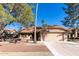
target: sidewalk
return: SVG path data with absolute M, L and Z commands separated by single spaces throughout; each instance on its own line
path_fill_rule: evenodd
M 54 56 L 49 52 L 0 52 L 0 56 Z
M 44 42 L 44 43 L 52 53 L 53 54 L 56 56 L 79 56 L 79 43 L 72 42 L 68 42 L 58 41 L 54 41 L 52 42 Z

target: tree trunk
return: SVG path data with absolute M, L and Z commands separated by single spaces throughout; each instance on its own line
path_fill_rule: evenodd
M 37 2 L 36 9 L 36 15 L 35 22 L 35 26 L 34 30 L 35 28 L 34 33 L 34 43 L 38 42 L 37 41 L 36 32 L 37 34 L 36 30 L 37 32 L 36 28 L 37 24 L 37 18 L 38 14 L 37 16 L 38 12 L 38 4 Z

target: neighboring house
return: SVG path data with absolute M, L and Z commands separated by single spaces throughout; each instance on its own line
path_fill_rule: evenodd
M 45 41 L 49 41 L 58 40 L 65 40 L 65 36 L 67 38 L 65 34 L 65 33 L 69 31 L 63 27 L 57 26 L 48 26 L 46 29 L 45 35 L 43 36 Z M 43 34 L 44 34 L 44 33 L 43 32 Z
M 73 28 L 69 29 L 70 32 L 68 34 L 68 38 L 71 39 L 79 39 L 79 28 Z
M 29 37 L 29 40 L 32 41 L 34 40 L 34 27 L 31 27 L 21 30 L 21 32 L 20 32 L 20 38 L 23 40 L 23 39 L 26 40 Z M 42 28 L 41 27 L 37 27 L 37 30 L 36 30 L 36 38 L 37 38 L 37 41 L 40 41 L 41 39 L 40 38 L 41 38 L 41 30 Z M 25 37 L 26 39 L 24 39 Z M 23 39 L 22 39 L 23 38 Z

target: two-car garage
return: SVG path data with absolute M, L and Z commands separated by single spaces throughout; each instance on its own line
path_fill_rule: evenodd
M 62 40 L 62 34 L 56 33 L 47 33 L 45 37 L 45 41 L 51 41 Z
M 54 26 L 51 26 L 53 27 L 48 27 L 47 29 L 47 33 L 45 35 L 44 40 L 47 41 L 52 41 L 63 40 L 63 38 L 66 36 L 62 33 L 65 33 L 67 30 L 61 27 L 56 26 L 58 27 Z

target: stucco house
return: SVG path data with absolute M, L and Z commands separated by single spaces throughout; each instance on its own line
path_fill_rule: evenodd
M 31 41 L 35 40 L 34 39 L 34 27 L 30 27 L 25 29 L 24 29 L 20 31 L 20 38 L 23 40 L 25 40 L 29 39 Z M 37 41 L 41 41 L 41 29 L 43 28 L 39 27 L 36 27 L 36 35 Z M 24 39 L 24 38 L 25 38 L 26 39 Z
M 43 27 L 37 27 L 36 33 L 37 39 L 37 41 L 42 41 L 40 40 L 47 41 L 59 40 L 63 40 L 67 39 L 67 35 L 64 34 L 69 31 L 68 30 L 68 29 L 65 28 L 60 26 L 47 26 L 49 27 L 45 27 L 45 31 L 43 32 L 42 33 Z M 34 27 L 30 27 L 28 28 L 27 28 L 23 30 L 21 30 L 20 35 L 21 39 L 22 37 L 23 39 L 28 37 L 28 36 L 32 37 L 30 39 L 32 42 L 34 38 Z
M 68 30 L 68 29 L 65 28 L 60 26 L 48 26 L 47 28 L 46 26 L 46 31 L 43 37 L 44 37 L 44 40 L 47 41 L 59 40 L 63 40 L 67 39 L 67 35 L 64 34 L 69 31 Z

